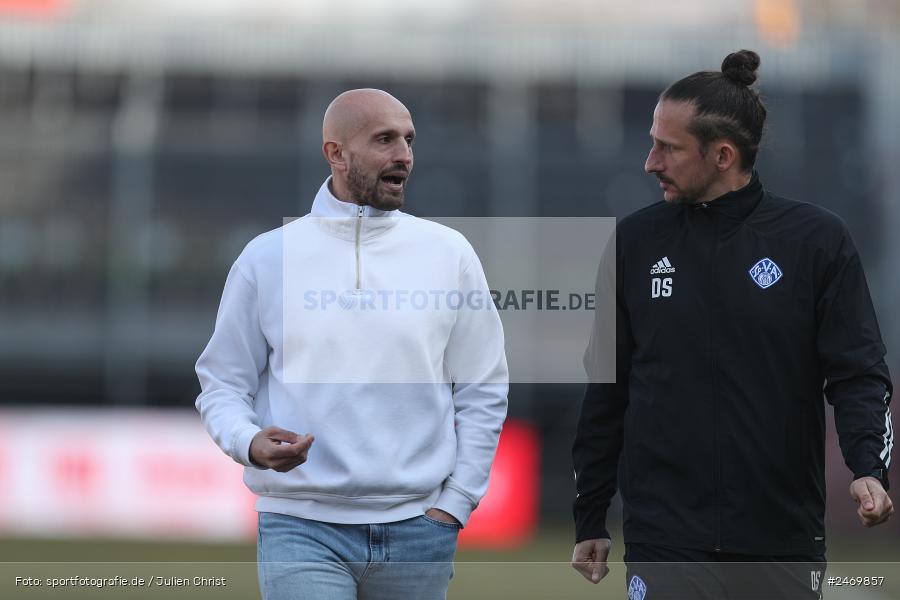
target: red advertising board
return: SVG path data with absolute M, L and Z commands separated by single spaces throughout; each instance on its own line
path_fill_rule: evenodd
M 0 410 L 0 535 L 160 538 L 249 541 L 255 537 L 257 515 L 253 508 L 255 497 L 243 484 L 242 467 L 224 455 L 211 441 L 193 410 L 156 410 L 88 409 L 80 410 Z M 509 548 L 528 541 L 537 522 L 539 475 L 539 441 L 532 426 L 511 420 L 504 427 L 490 479 L 489 490 L 459 539 L 464 547 Z
M 504 427 L 491 473 L 488 491 L 460 536 L 460 547 L 499 548 L 512 548 L 527 542 L 534 533 L 538 517 L 540 474 L 540 447 L 538 435 L 533 427 L 523 422 L 510 420 Z

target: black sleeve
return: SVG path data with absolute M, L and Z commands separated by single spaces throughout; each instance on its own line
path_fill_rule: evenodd
M 628 400 L 628 377 L 633 346 L 630 324 L 622 292 L 621 250 L 617 235 L 607 246 L 598 273 L 594 323 L 584 361 L 588 379 L 573 446 L 573 458 L 576 482 L 576 498 L 574 502 L 574 515 L 576 527 L 576 543 L 584 540 L 610 537 L 606 527 L 606 514 L 617 487 L 616 476 L 619 457 L 623 443 L 624 418 Z
M 887 475 L 893 438 L 889 405 L 892 389 L 889 372 L 884 360 L 885 351 L 860 259 L 850 236 L 845 227 L 826 267 L 824 280 L 817 301 L 818 351 L 825 378 L 825 397 L 834 407 L 835 422 L 844 459 L 855 479 L 868 475 L 880 478 L 886 490 L 889 484 Z

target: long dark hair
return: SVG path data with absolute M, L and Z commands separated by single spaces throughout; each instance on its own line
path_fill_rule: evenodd
M 689 102 L 695 106 L 695 116 L 687 130 L 698 138 L 703 152 L 713 140 L 725 138 L 732 142 L 739 151 L 742 170 L 750 170 L 754 165 L 761 141 L 767 112 L 758 91 L 749 87 L 758 79 L 756 72 L 760 65 L 760 55 L 750 50 L 741 50 L 728 55 L 722 63 L 721 71 L 701 71 L 688 76 L 670 85 L 660 96 L 661 100 Z

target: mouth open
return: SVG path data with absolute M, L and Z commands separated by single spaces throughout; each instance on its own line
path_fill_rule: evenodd
M 391 173 L 381 177 L 380 180 L 389 190 L 397 192 L 402 190 L 408 176 L 406 173 Z

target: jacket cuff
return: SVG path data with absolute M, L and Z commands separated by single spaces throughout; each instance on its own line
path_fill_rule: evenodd
M 612 539 L 607 529 L 604 527 L 599 529 L 589 530 L 582 530 L 576 531 L 576 544 L 586 540 L 601 539 Z
M 606 524 L 607 513 L 610 505 L 610 500 L 602 501 L 595 501 L 594 496 L 578 494 L 574 503 L 573 508 L 575 523 L 576 544 L 584 540 L 599 539 L 611 539 Z
M 250 460 L 249 453 L 250 445 L 254 436 L 262 429 L 254 425 L 246 428 L 238 432 L 233 441 L 231 456 L 235 461 L 245 466 L 260 470 L 265 470 L 265 468 L 257 465 Z
M 448 513 L 458 520 L 463 527 L 465 527 L 469 519 L 472 512 L 477 505 L 472 503 L 469 497 L 455 489 L 450 487 L 445 487 L 435 503 L 431 508 L 436 508 Z
M 878 479 L 881 483 L 885 491 L 889 490 L 889 486 L 888 471 L 885 469 L 875 469 L 870 471 L 854 473 L 853 478 L 854 481 L 863 477 L 872 477 Z

